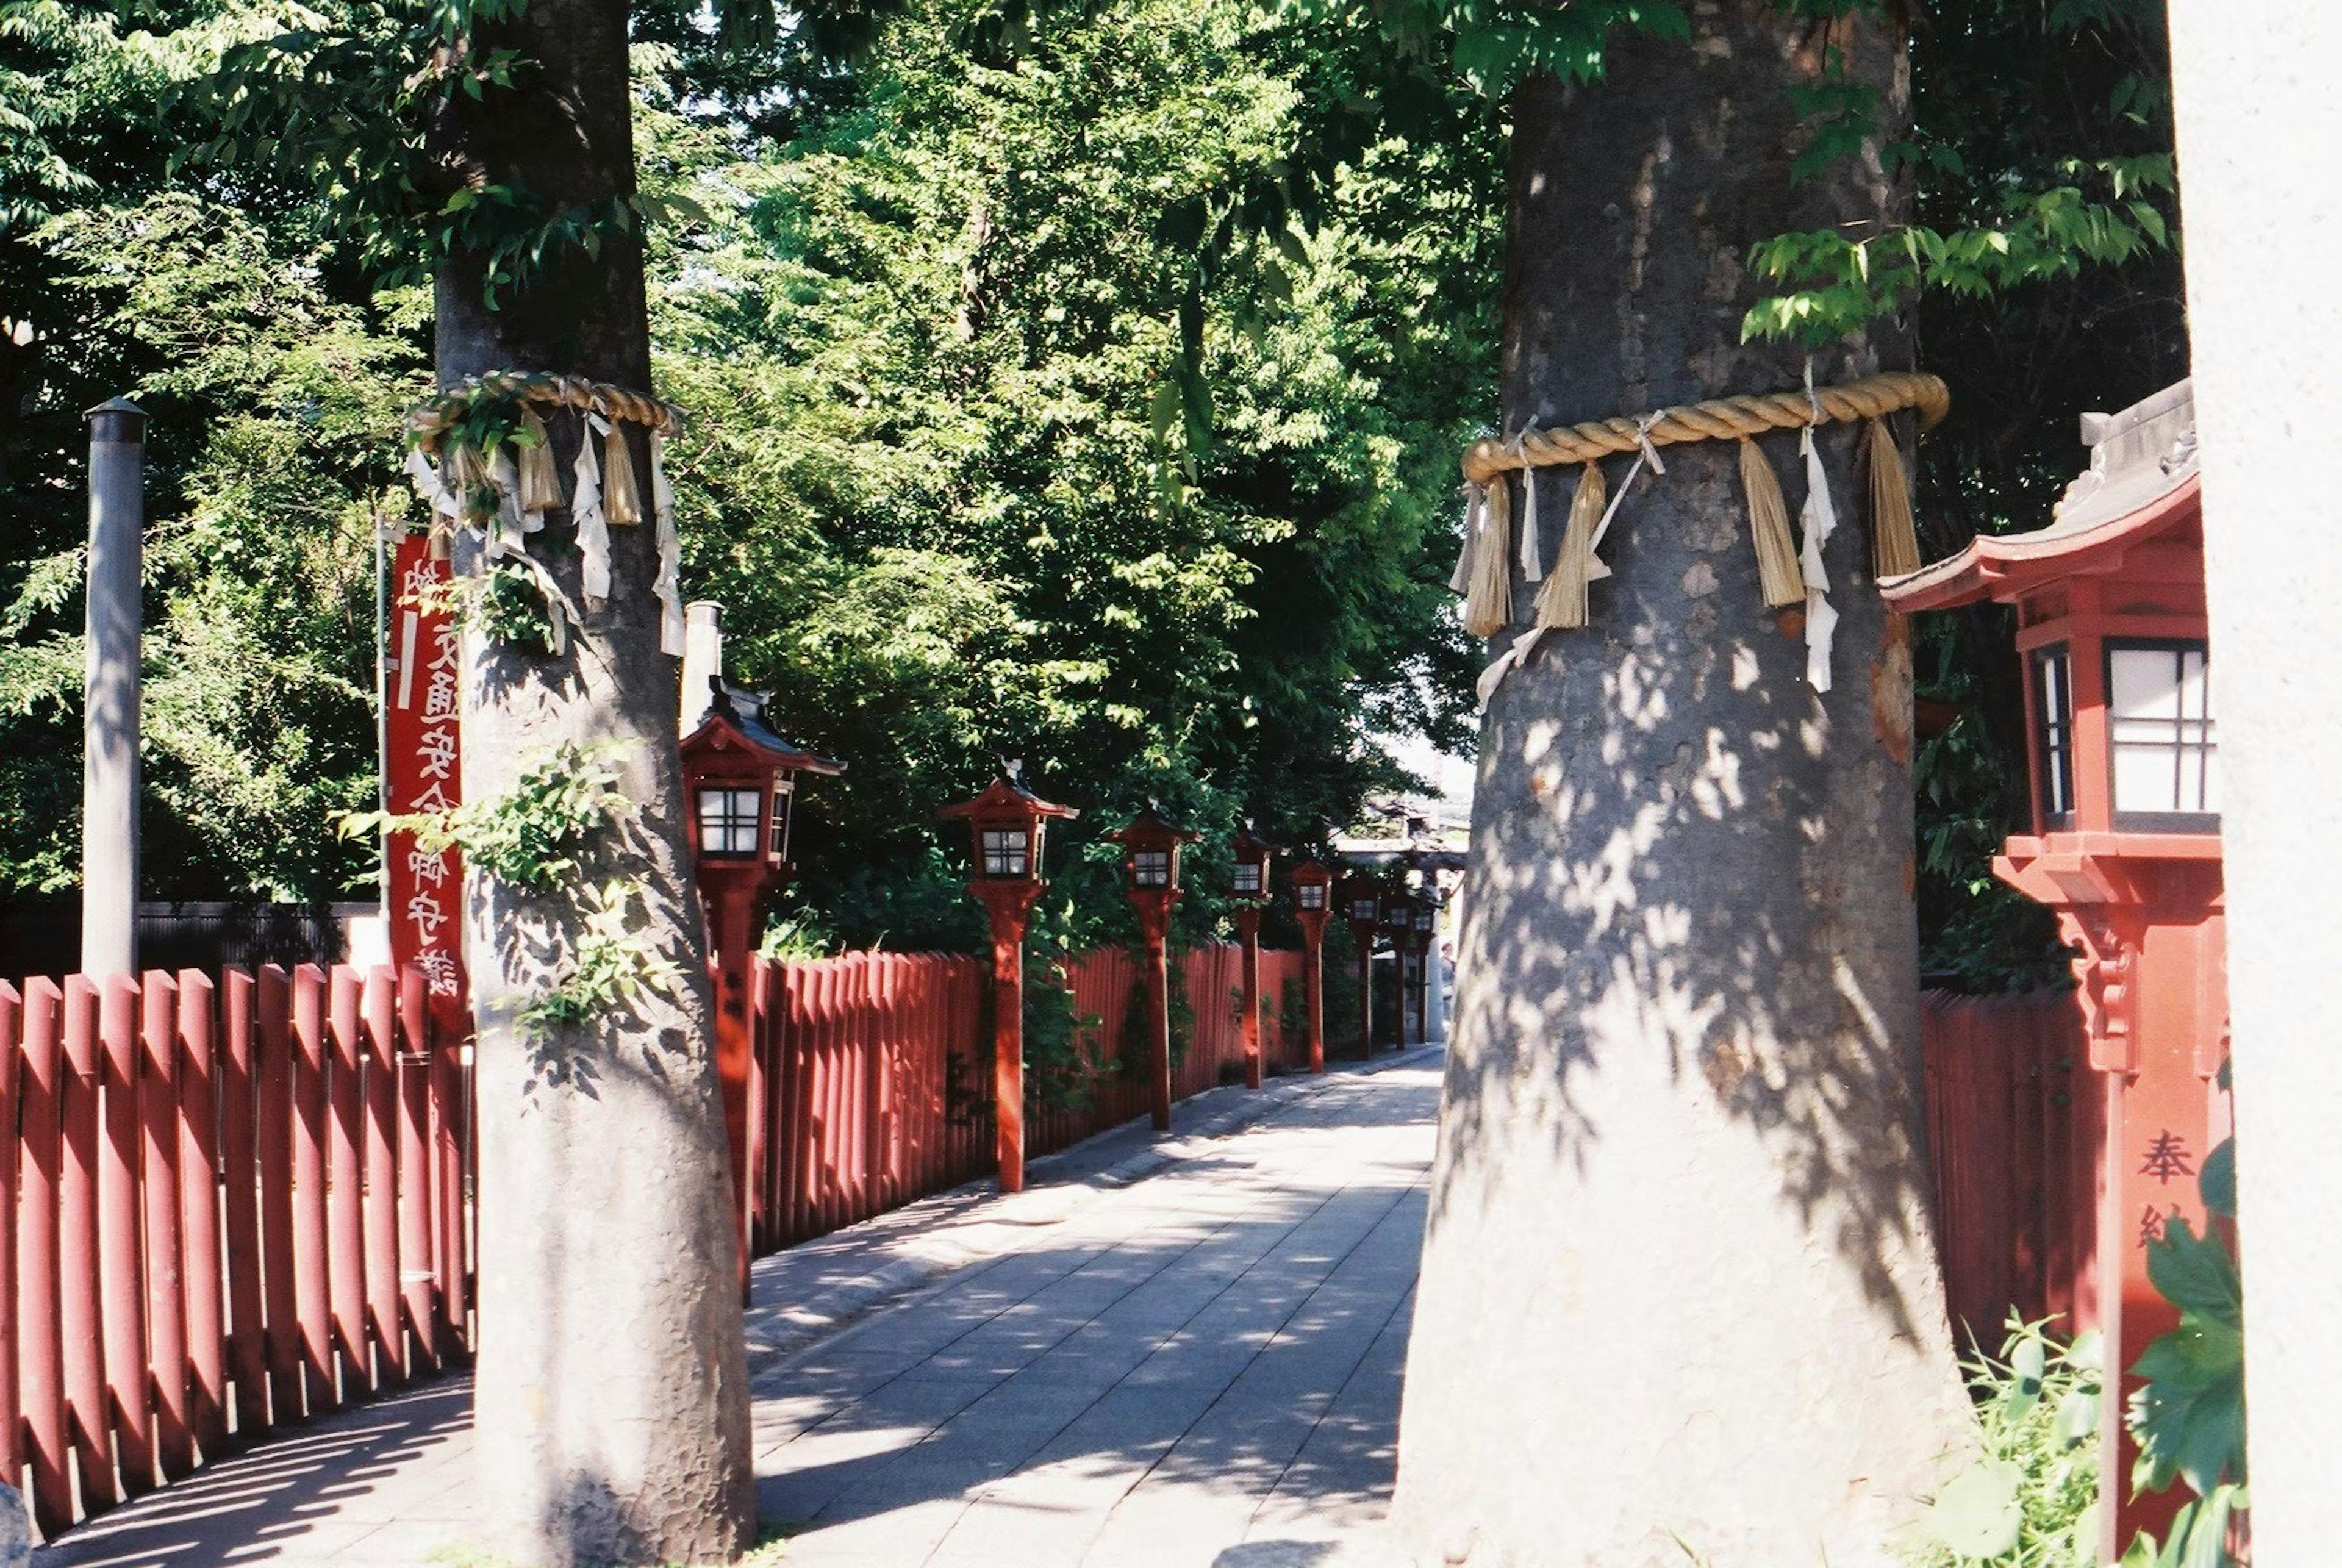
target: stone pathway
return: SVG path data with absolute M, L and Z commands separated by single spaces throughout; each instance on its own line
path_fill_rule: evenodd
M 1395 1467 L 1396 1421 L 1437 1101 L 1437 1053 L 1421 1050 L 1359 1072 L 1191 1101 L 1170 1144 L 1126 1129 L 1036 1168 L 1036 1187 L 1008 1200 L 963 1189 L 759 1263 L 752 1323 L 760 1513 L 793 1530 L 788 1568 L 1286 1568 L 1354 1561 L 1386 1503 Z M 36 1551 L 35 1568 L 213 1568 L 254 1562 L 290 1568 L 412 1568 L 463 1537 L 472 1498 L 467 1384 L 456 1380 L 375 1403 L 214 1466 Z

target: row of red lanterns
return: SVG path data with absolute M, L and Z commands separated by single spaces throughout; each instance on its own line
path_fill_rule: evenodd
M 756 910 L 789 874 L 789 823 L 798 774 L 838 774 L 845 765 L 798 747 L 767 726 L 761 701 L 715 681 L 704 719 L 682 744 L 689 833 L 707 916 L 715 984 L 716 1054 L 736 1171 L 745 1168 L 749 1065 L 748 968 Z M 1030 912 L 1046 884 L 1043 871 L 1047 825 L 1079 814 L 1029 791 L 1014 764 L 981 794 L 940 814 L 969 824 L 972 894 L 986 907 L 990 930 L 995 988 L 995 1107 L 1000 1182 L 1011 1193 L 1024 1186 L 1022 950 Z M 1166 820 L 1152 804 L 1107 839 L 1124 847 L 1126 890 L 1145 938 L 1153 1121 L 1160 1131 L 1170 1127 L 1167 942 L 1170 913 L 1180 894 L 1179 852 L 1200 836 Z M 1374 936 L 1387 934 L 1403 964 L 1399 1043 L 1405 1044 L 1407 981 L 1425 1000 L 1424 964 L 1436 915 L 1436 902 L 1388 895 L 1372 883 L 1356 881 L 1339 890 L 1359 950 L 1363 1032 L 1371 1042 L 1370 961 Z M 1258 925 L 1269 892 L 1275 846 L 1246 831 L 1236 835 L 1231 888 L 1244 957 L 1243 1032 L 1248 1086 L 1261 1084 Z M 1291 873 L 1296 918 L 1304 933 L 1310 1069 L 1325 1070 L 1320 949 L 1335 892 L 1333 873 L 1306 860 Z
M 1011 1193 L 1023 1187 L 1022 951 L 1029 913 L 1046 884 L 1042 873 L 1048 824 L 1079 814 L 1030 792 L 1014 764 L 978 796 L 941 811 L 944 818 L 966 822 L 971 834 L 971 893 L 985 905 L 990 923 L 996 993 L 995 1092 L 996 1149 L 1001 1188 Z M 1180 896 L 1180 851 L 1201 836 L 1168 822 L 1152 801 L 1137 816 L 1106 838 L 1123 846 L 1126 894 L 1140 924 L 1144 947 L 1152 1121 L 1158 1131 L 1171 1127 L 1167 946 L 1170 911 Z M 1277 848 L 1246 829 L 1234 838 L 1230 889 L 1243 955 L 1241 1022 L 1247 1087 L 1262 1084 L 1258 930 Z M 1360 956 L 1363 1032 L 1371 1046 L 1369 993 L 1372 939 L 1386 931 L 1419 984 L 1438 905 L 1433 900 L 1387 897 L 1371 883 L 1356 882 L 1342 889 Z M 1321 948 L 1335 879 L 1327 867 L 1306 860 L 1291 873 L 1296 918 L 1304 932 L 1310 1071 L 1324 1072 Z M 1404 983 L 1399 1038 L 1405 1043 Z

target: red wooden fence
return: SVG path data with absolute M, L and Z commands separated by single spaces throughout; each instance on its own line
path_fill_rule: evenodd
M 309 966 L 115 979 L 0 984 L 0 1478 L 22 1483 L 49 1535 L 249 1440 L 467 1355 L 470 1341 L 471 1090 L 467 1052 L 436 1035 L 421 973 Z M 820 962 L 758 964 L 751 1154 L 756 1246 L 771 1251 L 988 1174 L 993 1154 L 980 1051 L 988 1044 L 988 983 L 976 959 L 864 953 Z M 1087 1055 L 1101 1070 L 1088 1104 L 1036 1118 L 1034 1152 L 1056 1149 L 1146 1112 L 1136 1074 L 1113 1071 L 1137 971 L 1121 953 L 1096 953 L 1066 966 Z M 1237 948 L 1216 945 L 1184 955 L 1193 1033 L 1175 1085 L 1184 1098 L 1241 1071 Z M 1297 954 L 1264 954 L 1265 1044 L 1275 1064 L 1298 1054 L 1276 1027 L 1284 981 L 1299 974 Z
M 759 1253 L 779 1249 L 991 1173 L 994 1159 L 989 1114 L 989 971 L 976 958 L 866 953 L 812 962 L 760 964 L 751 985 L 755 1019 L 750 1146 L 752 1238 Z M 1107 949 L 1075 960 L 1059 979 L 1071 989 L 1076 1014 L 1097 1021 L 1076 1032 L 1083 1053 L 1096 1072 L 1079 1104 L 1036 1107 L 1027 1119 L 1028 1155 L 1048 1154 L 1148 1112 L 1142 1076 L 1116 1066 L 1141 970 L 1126 953 Z M 1195 1022 L 1173 1085 L 1182 1099 L 1240 1074 L 1244 1051 L 1239 1019 L 1240 948 L 1225 944 L 1190 950 L 1181 957 L 1186 994 Z M 1300 954 L 1263 952 L 1264 1046 L 1271 1064 L 1290 1064 L 1303 1054 L 1303 1041 L 1286 1039 L 1278 1024 L 1284 982 L 1300 975 Z M 1049 976 L 1028 972 L 1027 985 L 1048 983 Z
M 183 1474 L 227 1447 L 443 1366 L 467 1353 L 467 1085 L 455 1046 L 432 1035 L 421 973 L 305 966 L 172 974 L 0 984 L 0 1477 L 24 1484 L 45 1534 Z
M 469 1353 L 471 1154 L 468 1053 L 434 1033 L 421 973 L 303 967 L 87 981 L 0 983 L 0 1477 L 24 1481 L 45 1533 L 186 1472 L 227 1446 L 443 1366 Z M 930 954 L 863 954 L 757 967 L 750 1148 L 755 1244 L 776 1250 L 990 1173 L 987 974 L 977 959 Z M 1989 1345 L 2007 1310 L 2096 1318 L 2088 1281 L 2103 1114 L 2071 997 L 1960 998 L 1934 994 L 1925 1009 L 1926 1083 L 1945 1269 L 1954 1319 Z M 1083 1054 L 1096 1072 L 1085 1102 L 1041 1109 L 1027 1122 L 1031 1153 L 1045 1154 L 1146 1113 L 1142 1074 L 1119 1069 L 1140 971 L 1126 954 L 1108 950 L 1066 965 Z M 1191 949 L 1180 963 L 1192 1024 L 1174 1086 L 1181 1098 L 1241 1076 L 1238 948 Z M 1280 1029 L 1284 986 L 1300 975 L 1299 954 L 1263 953 L 1264 1047 L 1272 1068 L 1301 1066 L 1306 1044 Z
M 1961 1340 L 1997 1353 L 2005 1319 L 2012 1307 L 2030 1320 L 2058 1313 L 2068 1333 L 2097 1325 L 2095 1223 L 2106 1122 L 2104 1077 L 2088 1067 L 2082 1015 L 2072 993 L 2047 992 L 2027 995 L 1968 997 L 1930 993 L 1923 1009 L 1923 1053 L 1940 1253 L 1954 1328 Z

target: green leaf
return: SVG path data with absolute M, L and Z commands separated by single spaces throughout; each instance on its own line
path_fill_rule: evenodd
M 2232 1135 L 2219 1144 L 2206 1156 L 2199 1175 L 2199 1191 L 2206 1207 L 2215 1215 L 2233 1220 L 2237 1212 L 2235 1159 L 2235 1140 Z
M 2179 1327 L 2152 1341 L 2132 1370 L 2147 1382 L 2131 1395 L 2126 1419 L 2141 1449 L 2131 1477 L 2135 1490 L 2162 1491 L 2179 1478 L 2201 1496 L 2226 1480 L 2241 1482 L 2246 1476 L 2246 1413 L 2242 1340 L 2239 1329 L 2197 1313 L 2184 1313 Z
M 2097 1436 L 2101 1409 L 2101 1397 L 2096 1389 L 2077 1387 L 2071 1390 L 2060 1400 L 2053 1419 L 2053 1438 L 2062 1447 L 2073 1447 L 2093 1440 Z
M 2021 1420 L 2039 1400 L 2047 1362 L 2047 1348 L 2038 1336 L 2027 1336 L 2017 1344 L 2010 1363 L 2014 1378 L 2008 1400 L 2008 1412 L 2011 1419 Z
M 2217 1487 L 2194 1508 L 2195 1516 L 2185 1533 L 2185 1548 L 2180 1568 L 2226 1568 L 2231 1560 L 2226 1547 L 2232 1513 L 2240 1505 L 2241 1488 L 2226 1484 Z M 2174 1535 L 2180 1533 L 2175 1523 Z
M 2007 1555 L 2018 1546 L 2025 1520 L 2019 1496 L 2025 1475 L 2017 1465 L 1999 1460 L 1985 1460 L 1952 1481 L 1933 1502 L 1922 1522 L 1923 1532 L 1957 1557 L 1977 1563 Z
M 2147 1269 L 2151 1283 L 2167 1300 L 2183 1310 L 2211 1313 L 2241 1327 L 2241 1285 L 2234 1261 L 2224 1247 L 2209 1238 L 2197 1236 L 2185 1218 L 2176 1218 L 2166 1224 L 2162 1237 L 2148 1246 Z

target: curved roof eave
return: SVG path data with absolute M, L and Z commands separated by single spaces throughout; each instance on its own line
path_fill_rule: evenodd
M 2058 524 L 2021 534 L 1977 536 L 1960 553 L 1910 574 L 1880 581 L 1881 592 L 1890 608 L 1904 613 L 1960 605 L 1989 597 L 2007 598 L 2050 577 L 2088 571 L 2094 555 L 2121 554 L 2146 538 L 2152 537 L 2200 504 L 2200 472 L 2191 468 L 2166 489 L 2114 515 L 2077 527 Z

